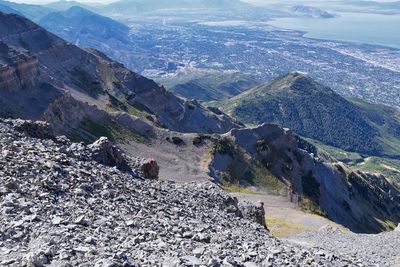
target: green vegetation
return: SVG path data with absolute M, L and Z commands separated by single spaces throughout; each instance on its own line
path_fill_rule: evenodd
M 312 214 L 321 216 L 322 217 L 326 217 L 326 215 L 315 202 L 307 197 L 303 196 L 300 202 L 299 203 L 300 208 L 304 211 Z
M 359 100 L 347 100 L 328 88 L 303 75 L 297 74 L 290 74 L 270 84 L 262 85 L 220 104 L 221 109 L 247 124 L 275 123 L 283 127 L 289 128 L 298 134 L 347 151 L 351 151 L 373 156 L 400 159 L 400 111 L 394 108 L 366 103 Z
M 323 150 L 330 154 L 334 158 L 349 165 L 354 169 L 358 169 L 366 172 L 375 173 L 380 173 L 390 180 L 396 183 L 400 186 L 400 160 L 381 157 L 368 156 L 364 156 L 358 153 L 352 152 L 348 152 L 341 149 L 325 145 L 319 142 L 312 140 L 308 140 L 314 143 L 318 148 Z
M 212 140 L 212 136 L 211 135 L 201 134 L 197 135 L 199 136 L 194 137 L 192 143 L 194 143 L 192 144 L 196 146 L 200 146 L 205 143 L 203 142 L 207 140 Z
M 136 117 L 143 118 L 149 118 L 150 114 L 143 109 L 139 104 L 140 108 L 138 108 L 130 104 L 126 101 L 122 101 L 115 97 L 110 94 L 108 94 L 109 98 L 109 103 L 106 108 L 106 111 L 110 112 L 114 112 L 121 111 L 125 112 Z
M 225 73 L 203 74 L 181 76 L 166 80 L 166 79 L 158 81 L 160 83 L 166 86 L 168 90 L 189 99 L 195 99 L 199 101 L 207 101 L 228 99 L 229 98 L 237 95 L 259 84 L 253 77 L 236 72 L 234 73 Z
M 71 72 L 71 73 L 74 78 L 74 84 L 94 98 L 97 98 L 99 94 L 103 93 L 104 91 L 100 83 L 86 71 L 77 67 L 75 67 Z
M 320 192 L 320 184 L 318 183 L 313 175 L 312 171 L 309 171 L 307 174 L 302 176 L 302 186 L 303 194 L 301 199 L 299 203 L 300 207 L 304 210 L 321 216 L 325 216 L 325 213 L 321 210 L 319 206 Z
M 216 154 L 220 154 L 224 155 L 226 154 L 232 157 L 234 156 L 234 149 L 235 151 L 234 145 L 231 141 L 226 138 L 222 138 L 224 139 L 217 140 L 214 144 L 210 152 L 211 154 L 211 155 L 215 156 Z
M 177 136 L 172 136 L 174 137 L 169 138 L 171 137 L 167 137 L 166 139 L 167 141 L 172 143 L 178 146 L 183 145 L 185 144 L 184 140 L 181 138 Z
M 261 194 L 257 192 L 248 188 L 241 187 L 241 186 L 237 184 L 232 184 L 226 183 L 222 185 L 221 184 L 222 189 L 230 193 L 234 193 L 251 194 Z
M 220 175 L 224 182 L 228 184 L 234 184 L 240 187 L 256 186 L 264 189 L 271 193 L 279 193 L 285 188 L 285 184 L 273 175 L 271 173 L 264 165 L 255 160 L 250 159 L 243 154 L 245 153 L 238 148 L 227 138 L 216 140 L 210 151 L 210 156 L 215 157 L 221 155 L 229 156 L 230 162 L 225 170 Z
M 262 140 L 258 140 L 256 146 L 256 151 L 260 153 L 264 151 L 267 151 L 269 149 L 267 140 L 263 140 L 265 139 Z
M 302 176 L 302 185 L 303 193 L 311 200 L 318 205 L 319 205 L 320 191 L 320 185 L 316 180 L 313 175 L 312 171 L 309 171 L 306 175 Z
M 103 136 L 107 137 L 111 140 L 118 143 L 125 143 L 131 141 L 140 143 L 144 143 L 148 142 L 147 138 L 143 136 L 136 134 L 129 130 L 120 126 L 116 123 L 112 121 L 106 122 L 104 124 L 95 122 L 91 120 L 86 119 L 81 122 L 78 127 L 69 134 L 69 138 L 73 141 L 78 142 L 82 141 L 86 143 L 91 143 L 99 138 Z

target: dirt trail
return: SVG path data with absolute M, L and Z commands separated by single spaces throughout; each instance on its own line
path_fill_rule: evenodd
M 151 144 L 147 144 L 132 142 L 128 144 L 123 144 L 119 145 L 125 152 L 133 156 L 138 156 L 144 158 L 154 158 L 160 167 L 160 179 L 178 182 L 207 181 L 212 179 L 208 174 L 207 162 L 209 159 L 209 149 L 208 145 L 198 146 L 193 145 L 193 138 L 198 135 L 192 134 L 181 134 L 170 132 L 159 133 L 158 139 L 153 140 Z M 179 136 L 185 144 L 183 145 L 178 145 L 165 140 L 168 138 Z
M 334 226 L 338 226 L 337 224 L 323 217 L 307 213 L 301 210 L 293 203 L 289 202 L 287 198 L 282 196 L 273 195 L 265 193 L 261 194 L 253 194 L 233 193 L 231 194 L 241 200 L 245 200 L 253 202 L 263 202 L 264 204 L 267 222 L 268 226 L 273 233 L 279 237 L 288 237 L 296 235 L 303 232 L 316 232 L 320 228 L 328 224 Z
M 120 146 L 129 154 L 145 158 L 154 158 L 158 163 L 160 167 L 160 179 L 178 182 L 206 181 L 213 179 L 208 175 L 207 162 L 209 159 L 209 145 L 197 146 L 192 144 L 193 138 L 197 135 L 191 134 L 182 134 L 166 131 L 162 131 L 158 133 L 158 138 L 153 140 L 151 144 L 132 143 Z M 241 200 L 245 200 L 253 202 L 264 201 L 267 222 L 271 231 L 278 237 L 291 237 L 303 232 L 317 231 L 321 227 L 328 224 L 335 225 L 335 223 L 325 218 L 311 214 L 305 213 L 288 200 L 286 197 L 269 194 L 268 193 L 256 194 L 233 193 L 231 194 Z M 173 136 L 179 136 L 183 141 L 185 145 L 177 145 L 167 141 L 166 138 Z

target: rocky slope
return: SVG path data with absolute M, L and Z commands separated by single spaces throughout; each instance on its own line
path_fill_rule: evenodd
M 291 73 L 268 84 L 261 85 L 232 98 L 222 105 L 222 110 L 238 118 L 243 122 L 252 124 L 269 123 L 275 123 L 283 127 L 289 128 L 300 135 L 320 141 L 325 144 L 341 148 L 347 151 L 353 151 L 376 156 L 398 157 L 400 150 L 400 137 L 398 133 L 400 129 L 400 111 L 395 108 L 384 107 L 376 105 L 369 105 L 360 101 L 354 102 L 341 97 L 328 87 L 316 82 L 309 77 L 299 73 Z
M 106 121 L 115 121 L 112 116 L 114 112 L 124 112 L 134 116 L 139 117 L 151 124 L 183 132 L 193 132 L 222 133 L 240 125 L 223 114 L 217 114 L 195 102 L 191 102 L 177 97 L 155 83 L 127 69 L 122 65 L 111 60 L 102 54 L 94 50 L 83 50 L 51 34 L 42 28 L 26 19 L 16 15 L 8 15 L 0 13 L 0 39 L 6 52 L 2 54 L 2 71 L 0 75 L 5 77 L 0 83 L 8 83 L 11 79 L 14 85 L 6 85 L 14 89 L 0 90 L 0 99 L 3 99 L 2 113 L 18 117 L 33 119 L 48 118 L 43 114 L 54 113 L 51 109 L 57 108 L 57 114 L 63 114 L 64 127 L 62 133 L 76 132 L 76 128 L 80 128 L 82 122 L 89 121 L 93 124 L 98 124 L 98 116 L 103 117 L 102 124 Z M 25 55 L 22 77 L 15 76 L 9 71 L 17 68 L 21 59 L 13 54 Z M 74 109 L 65 109 L 65 105 L 56 105 L 68 97 Z M 32 102 L 26 110 L 17 108 L 14 103 Z M 24 84 L 28 79 L 35 80 L 35 85 Z M 6 101 L 6 99 L 21 99 L 15 102 Z M 59 127 L 59 120 L 52 125 Z M 109 128 L 116 128 L 109 123 Z M 65 122 L 74 123 L 69 125 Z
M 396 231 L 389 232 L 373 235 L 346 233 L 331 227 L 322 227 L 318 232 L 312 233 L 305 233 L 287 240 L 288 241 L 293 244 L 301 244 L 309 246 L 316 246 L 331 251 L 335 251 L 342 254 L 348 254 L 353 255 L 354 258 L 361 258 L 368 259 L 367 261 L 376 266 L 381 266 L 396 267 L 400 265 L 400 255 L 399 251 L 400 241 L 400 228 Z
M 258 208 L 248 203 L 239 203 L 212 183 L 195 183 L 179 184 L 143 179 L 139 171 L 131 167 L 131 160 L 103 139 L 89 146 L 72 143 L 64 137 L 53 137 L 47 124 L 22 121 L 0 120 L 0 177 L 0 206 L 2 210 L 0 217 L 0 261 L 2 266 L 62 266 L 66 265 L 83 266 L 267 266 L 287 265 L 332 266 L 352 266 L 359 262 L 369 263 L 363 259 L 350 259 L 346 255 L 338 256 L 332 252 L 286 244 L 272 237 L 259 220 L 263 215 Z
M 255 186 L 279 193 L 288 195 L 291 200 L 308 210 L 325 216 L 334 221 L 345 226 L 355 232 L 379 232 L 383 230 L 393 229 L 400 221 L 400 193 L 396 187 L 387 181 L 383 175 L 354 171 L 342 163 L 336 161 L 324 153 L 320 152 L 313 146 L 295 135 L 291 131 L 282 129 L 275 125 L 264 125 L 253 129 L 236 129 L 216 139 L 211 150 L 210 173 L 217 181 L 245 186 Z

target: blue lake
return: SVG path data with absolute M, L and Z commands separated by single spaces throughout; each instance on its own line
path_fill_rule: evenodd
M 268 22 L 270 25 L 281 28 L 304 31 L 306 32 L 305 36 L 307 37 L 320 39 L 346 41 L 369 44 L 376 44 L 398 48 L 400 48 L 400 15 L 362 14 L 364 13 L 338 13 L 338 17 L 329 19 L 317 18 L 281 18 Z

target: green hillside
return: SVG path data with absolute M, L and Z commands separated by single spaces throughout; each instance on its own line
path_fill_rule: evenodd
M 346 99 L 342 97 L 329 88 L 302 74 L 296 73 L 291 73 L 268 84 L 261 85 L 243 93 L 225 102 L 221 106 L 224 111 L 239 119 L 243 122 L 249 124 L 274 123 L 291 129 L 298 134 L 347 151 L 351 151 L 374 156 L 383 156 L 393 158 L 400 158 L 400 110 L 380 105 L 369 104 L 360 100 Z
M 238 72 L 232 73 L 219 73 L 196 76 L 180 77 L 172 79 L 159 81 L 164 84 L 168 90 L 189 99 L 195 99 L 199 101 L 207 101 L 224 100 L 237 95 L 259 84 L 259 82 L 252 77 Z

